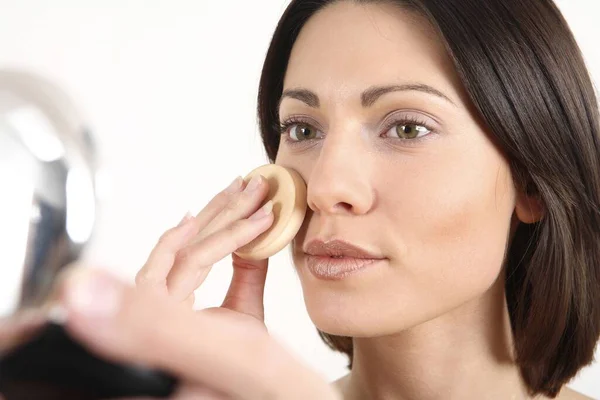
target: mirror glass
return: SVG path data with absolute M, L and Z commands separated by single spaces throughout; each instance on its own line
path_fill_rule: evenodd
M 71 100 L 59 88 L 43 78 L 30 73 L 12 70 L 0 70 L 0 198 L 0 317 L 8 316 L 21 309 L 39 305 L 45 300 L 60 270 L 78 258 L 93 232 L 96 210 L 95 182 L 96 161 L 94 144 L 90 133 Z

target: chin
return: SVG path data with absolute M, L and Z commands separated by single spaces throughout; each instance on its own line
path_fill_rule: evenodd
M 361 337 L 377 337 L 395 334 L 425 322 L 429 318 L 425 316 L 412 313 L 408 313 L 401 315 L 397 312 L 392 315 L 391 313 L 380 313 L 377 309 L 373 310 L 367 307 L 360 309 L 345 306 L 343 302 L 333 302 L 325 303 L 316 296 L 307 296 L 305 299 L 309 316 L 314 325 L 322 332 L 338 336 Z
M 353 298 L 349 296 L 341 296 L 334 293 L 326 293 L 322 291 L 304 290 L 304 299 L 309 316 L 314 325 L 322 332 L 338 336 L 361 337 L 378 337 L 392 335 L 411 329 L 442 317 L 452 310 L 447 307 L 448 303 L 433 303 L 429 300 L 424 299 L 419 306 L 414 305 L 404 307 L 400 304 L 408 304 L 404 297 L 399 297 L 394 305 L 385 302 L 381 304 L 371 303 L 365 303 L 363 297 Z M 440 304 L 446 304 L 446 307 L 440 307 Z M 419 303 L 417 300 L 412 303 Z
M 443 290 L 443 286 L 436 290 L 425 282 L 413 282 L 408 274 L 399 273 L 395 268 L 379 268 L 336 281 L 319 280 L 309 272 L 301 260 L 296 259 L 295 263 L 302 286 L 304 300 L 310 319 L 320 331 L 337 336 L 366 337 L 377 337 L 391 335 L 413 328 L 439 318 L 447 314 L 452 318 L 453 310 L 458 309 L 474 300 L 480 299 L 489 289 L 488 282 L 469 279 L 452 290 Z
M 391 334 L 398 332 L 422 322 L 426 317 L 416 305 L 416 298 L 410 290 L 402 290 L 405 285 L 394 282 L 394 277 L 389 269 L 383 268 L 351 276 L 342 280 L 330 281 L 315 278 L 306 268 L 302 260 L 296 259 L 295 263 L 302 286 L 304 300 L 310 319 L 317 328 L 323 332 L 333 335 L 359 337 L 373 337 Z M 410 307 L 400 307 L 399 304 L 412 304 Z

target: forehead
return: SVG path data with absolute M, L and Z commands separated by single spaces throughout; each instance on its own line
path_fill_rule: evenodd
M 325 8 L 310 18 L 302 29 L 293 47 L 284 81 L 284 88 L 303 87 L 319 91 L 323 94 L 353 95 L 369 86 L 382 84 L 415 82 L 429 84 L 443 91 L 455 100 L 460 101 L 460 83 L 441 39 L 431 25 L 424 17 L 389 3 L 375 3 L 357 4 L 352 1 L 340 1 Z

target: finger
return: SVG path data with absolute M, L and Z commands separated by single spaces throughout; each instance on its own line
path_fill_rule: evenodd
M 175 301 L 182 301 L 201 285 L 209 272 L 212 265 L 241 247 L 247 244 L 269 228 L 273 222 L 274 218 L 272 211 L 273 201 L 268 201 L 265 205 L 249 218 L 233 222 L 225 229 L 218 231 L 207 237 L 201 242 L 187 246 L 179 251 L 176 257 L 175 263 L 167 279 L 168 291 Z
M 197 214 L 196 219 L 199 221 L 200 231 L 204 231 L 207 227 L 227 206 L 231 201 L 238 197 L 240 192 L 245 188 L 245 182 L 239 175 L 228 187 L 218 194 Z
M 0 351 L 5 351 L 15 347 L 24 342 L 32 336 L 42 327 L 46 320 L 44 313 L 39 310 L 27 310 L 10 317 L 0 319 Z
M 268 267 L 268 259 L 253 261 L 244 259 L 233 253 L 233 276 L 227 293 L 221 307 L 244 313 L 253 316 L 264 323 L 264 290 Z
M 138 286 L 142 288 L 153 287 L 160 287 L 166 283 L 167 276 L 173 265 L 177 251 L 184 247 L 189 240 L 196 234 L 199 228 L 199 224 L 196 219 L 188 215 L 186 215 L 179 225 L 165 232 L 160 238 L 157 244 L 151 252 L 145 264 L 136 275 L 135 281 Z
M 232 197 L 231 199 L 209 223 L 204 227 L 201 230 L 191 243 L 195 243 L 200 241 L 214 233 L 225 228 L 235 221 L 249 217 L 253 213 L 258 209 L 268 192 L 268 185 L 262 176 L 258 175 L 251 179 L 245 187 L 243 191 Z
M 136 284 L 141 287 L 154 286 L 160 287 L 166 283 L 166 279 L 169 272 L 173 265 L 174 259 L 177 251 L 183 247 L 220 212 L 242 188 L 244 182 L 241 177 L 237 177 L 229 186 L 214 197 L 195 218 L 186 215 L 179 225 L 163 234 L 158 243 L 149 255 L 148 260 L 136 276 Z
M 205 385 L 214 390 L 237 399 L 277 398 L 294 399 L 318 398 L 327 399 L 332 397 L 319 396 L 330 387 L 318 374 L 303 366 L 261 329 L 243 320 L 220 318 L 214 314 L 195 313 L 164 300 L 152 292 L 135 290 L 102 272 L 86 269 L 75 279 L 67 280 L 61 297 L 68 312 L 67 328 L 72 335 L 93 351 L 104 357 L 118 361 L 146 365 L 166 371 L 186 382 Z

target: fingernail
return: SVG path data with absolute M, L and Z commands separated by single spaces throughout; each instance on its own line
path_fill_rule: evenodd
M 47 315 L 46 315 L 48 320 L 53 322 L 56 324 L 65 324 L 68 319 L 68 314 L 67 310 L 63 306 L 59 304 L 55 304 L 47 310 Z
M 252 215 L 249 218 L 249 220 L 258 220 L 267 217 L 272 212 L 273 206 L 273 202 L 274 201 L 270 200 Z
M 261 175 L 257 175 L 253 177 L 252 178 L 246 187 L 246 191 L 252 191 L 257 189 L 261 183 L 262 177 Z
M 238 192 L 241 189 L 243 180 L 240 176 L 239 176 L 234 179 L 234 181 L 224 190 L 228 193 L 232 193 L 231 194 Z
M 188 211 L 184 216 L 180 222 L 179 221 L 178 227 L 179 227 L 183 225 L 192 218 L 192 214 Z
M 67 285 L 66 296 L 66 300 L 69 306 L 74 310 L 90 317 L 105 318 L 110 317 L 116 314 L 119 308 L 121 294 L 117 282 L 103 273 L 96 271 L 81 271 Z

